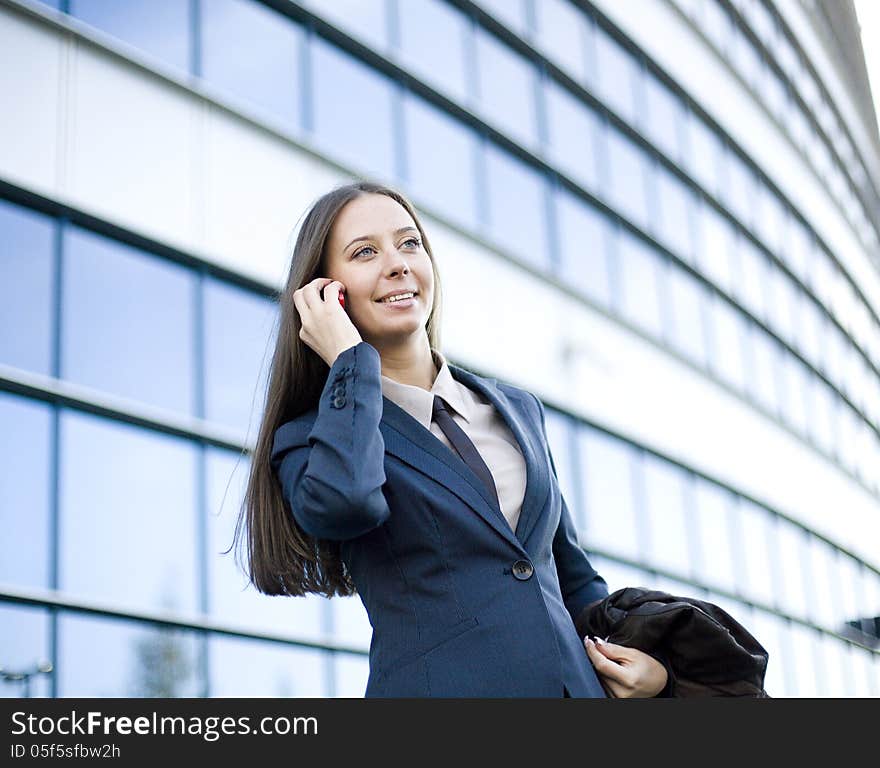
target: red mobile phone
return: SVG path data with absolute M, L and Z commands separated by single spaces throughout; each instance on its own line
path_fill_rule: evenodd
M 338 299 L 341 306 L 345 311 L 345 300 L 344 295 L 341 290 L 338 295 Z M 323 294 L 324 290 L 322 287 L 321 292 L 321 298 L 323 299 L 324 298 Z

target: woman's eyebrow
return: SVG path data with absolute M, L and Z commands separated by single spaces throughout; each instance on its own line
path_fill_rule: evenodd
M 366 235 L 354 239 L 345 247 L 344 251 L 351 247 L 354 244 L 358 242 L 365 241 L 378 238 L 372 235 Z M 412 226 L 404 226 L 394 231 L 393 235 L 398 236 L 408 231 L 418 232 L 417 228 Z

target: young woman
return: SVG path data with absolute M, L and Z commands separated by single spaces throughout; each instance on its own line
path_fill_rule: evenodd
M 542 403 L 530 393 L 448 364 L 440 350 L 440 283 L 436 263 L 423 228 L 411 204 L 399 192 L 364 181 L 338 188 L 318 199 L 304 219 L 280 302 L 280 328 L 271 368 L 266 404 L 236 537 L 246 525 L 249 574 L 258 591 L 273 595 L 360 595 L 373 628 L 367 697 L 551 697 L 654 696 L 665 687 L 668 672 L 658 660 L 636 649 L 579 638 L 573 622 L 581 610 L 608 594 L 606 582 L 594 571 L 581 547 L 558 485 L 546 440 Z

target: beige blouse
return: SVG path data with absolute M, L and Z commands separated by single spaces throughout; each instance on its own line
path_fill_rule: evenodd
M 490 471 L 496 486 L 502 513 L 514 531 L 519 518 L 526 485 L 526 468 L 524 459 L 515 437 L 492 403 L 453 378 L 444 356 L 436 350 L 431 351 L 439 372 L 430 391 L 411 385 L 403 384 L 381 375 L 382 394 L 407 412 L 455 453 L 445 435 L 432 420 L 434 395 L 440 395 L 448 405 L 453 418 L 474 444 Z

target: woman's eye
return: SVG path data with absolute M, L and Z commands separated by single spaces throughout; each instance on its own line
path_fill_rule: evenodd
M 353 258 L 357 258 L 362 254 L 367 251 L 371 250 L 375 250 L 370 246 L 367 246 L 360 249 L 353 254 Z
M 420 240 L 416 238 L 410 238 L 406 240 L 404 244 L 412 243 L 414 245 L 411 247 L 419 247 L 421 244 Z

